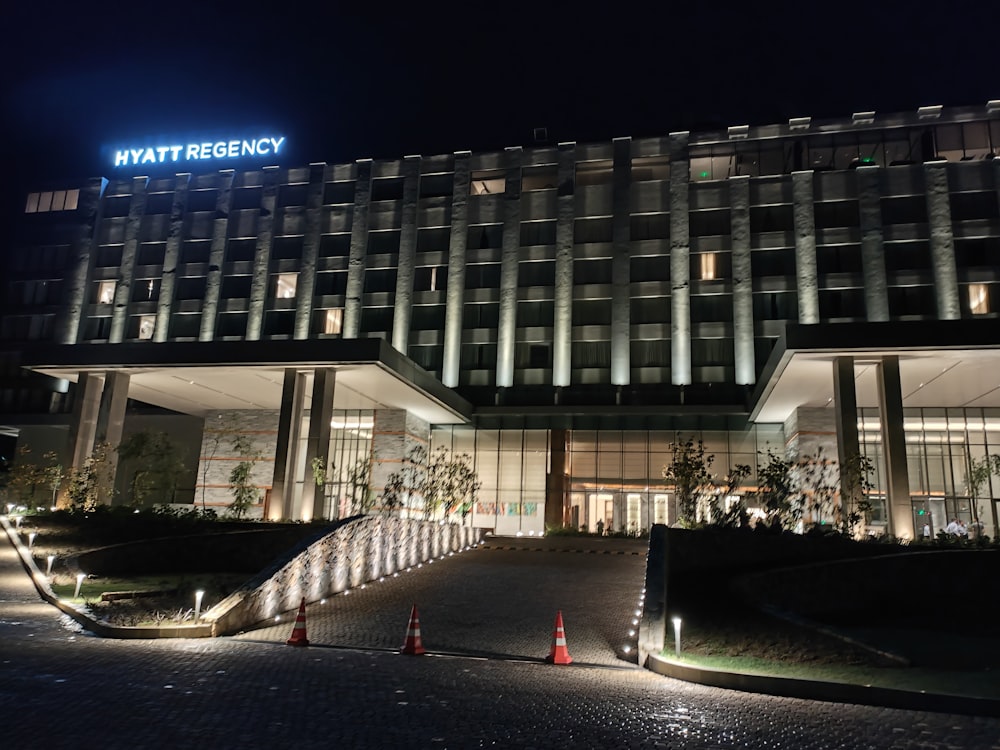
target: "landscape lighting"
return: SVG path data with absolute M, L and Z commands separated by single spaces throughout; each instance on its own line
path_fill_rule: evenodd
M 47 558 L 47 563 L 46 576 L 51 576 L 52 567 L 55 559 L 55 555 L 49 555 Z
M 83 581 L 85 577 L 85 573 L 79 573 L 77 576 L 76 586 L 74 595 L 74 599 L 80 598 L 80 594 Z
M 204 595 L 204 590 L 197 590 L 195 593 L 195 608 L 194 621 L 197 625 L 200 619 L 202 603 Z
M 680 656 L 681 642 L 681 617 L 673 617 L 672 620 L 675 638 L 675 654 L 678 658 Z

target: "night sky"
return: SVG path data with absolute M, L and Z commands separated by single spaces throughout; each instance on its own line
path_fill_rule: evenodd
M 1000 96 L 994 43 L 996 18 L 987 18 L 983 3 L 950 2 L 933 6 L 899 2 L 791 3 L 562 3 L 488 2 L 409 4 L 402 10 L 379 2 L 324 3 L 321 10 L 295 2 L 214 3 L 209 0 L 127 4 L 25 1 L 4 12 L 3 95 L 7 155 L 18 180 L 5 180 L 6 205 L 19 204 L 26 190 L 54 185 L 49 180 L 110 174 L 106 149 L 161 135 L 170 140 L 237 137 L 275 131 L 289 137 L 285 164 L 302 164 L 531 145 L 533 128 L 546 127 L 550 141 L 587 141 L 788 120 L 791 116 L 836 117 L 863 110 L 900 111 L 928 104 L 979 105 Z

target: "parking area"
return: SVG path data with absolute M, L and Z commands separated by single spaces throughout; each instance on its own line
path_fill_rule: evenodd
M 418 606 L 423 644 L 429 651 L 524 659 L 544 658 L 550 650 L 556 612 L 562 611 L 570 655 L 579 663 L 630 666 L 617 655 L 627 639 L 644 579 L 646 541 L 633 539 L 556 537 L 488 537 L 480 547 L 439 560 L 310 606 L 307 610 L 308 639 L 315 644 L 361 648 L 399 649 L 404 640 L 412 604 Z M 284 642 L 290 635 L 294 613 L 286 613 L 279 624 L 238 635 L 241 640 Z

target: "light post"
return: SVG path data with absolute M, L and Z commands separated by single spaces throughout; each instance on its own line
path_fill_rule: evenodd
M 74 595 L 74 599 L 78 599 L 80 597 L 80 593 L 83 581 L 86 576 L 87 575 L 83 573 L 79 573 L 77 576 L 76 586 Z
M 205 592 L 203 590 L 199 590 L 195 592 L 195 608 L 194 621 L 196 625 L 200 619 L 203 597 Z
M 675 639 L 675 656 L 679 658 L 681 649 L 681 617 L 673 617 L 672 620 Z
M 55 555 L 48 555 L 47 559 L 47 563 L 46 576 L 51 578 L 51 573 L 53 565 L 55 559 Z

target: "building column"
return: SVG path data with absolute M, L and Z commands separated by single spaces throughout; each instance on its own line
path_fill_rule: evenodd
M 332 368 L 316 368 L 313 374 L 313 383 L 305 461 L 305 476 L 303 480 L 300 520 L 308 522 L 323 513 L 324 487 L 317 488 L 312 469 L 314 459 L 319 459 L 324 469 L 329 470 L 329 449 L 331 434 L 331 425 L 336 371 Z
M 99 411 L 101 403 L 101 394 L 104 384 L 103 378 L 96 373 L 80 372 L 77 380 L 69 431 L 67 450 L 68 469 L 80 469 L 91 454 L 95 444 Z
M 80 220 L 70 242 L 70 254 L 73 259 L 72 267 L 68 274 L 64 294 L 64 304 L 55 340 L 59 343 L 66 344 L 76 344 L 79 340 L 84 310 L 87 304 L 88 289 L 96 239 L 96 228 L 102 216 L 102 197 L 108 182 L 105 178 L 96 178 L 89 181 L 80 193 L 77 212 Z
M 270 289 L 270 260 L 272 252 L 274 218 L 277 199 L 279 171 L 278 167 L 264 167 L 263 172 L 263 191 L 257 226 L 257 237 L 247 319 L 246 341 L 259 340 L 262 335 L 266 305 Z
M 284 374 L 272 483 L 267 516 L 268 520 L 291 519 L 295 494 L 297 458 L 299 454 L 301 430 L 305 392 L 306 375 L 292 368 L 286 368 Z M 309 471 L 306 478 L 312 478 Z
M 575 201 L 575 170 L 576 162 L 575 143 L 559 143 L 558 150 L 556 247 L 554 299 L 553 346 L 553 386 L 564 387 L 571 385 L 573 263 Z
M 863 166 L 856 169 L 858 187 L 861 241 L 862 267 L 864 280 L 866 319 L 871 322 L 883 322 L 889 320 L 889 308 L 886 271 L 883 242 L 884 238 L 880 200 L 880 168 L 876 166 Z
M 671 381 L 673 385 L 686 385 L 692 383 L 691 346 L 690 284 L 689 158 L 688 153 L 688 131 L 669 134 L 670 168 L 670 264 L 671 308 Z
M 859 496 L 848 497 L 844 484 L 844 469 L 861 454 L 857 418 L 857 401 L 854 362 L 853 356 L 843 356 L 834 358 L 833 367 L 834 401 L 836 421 L 837 445 L 837 456 L 841 479 L 840 483 L 841 513 L 847 513 L 858 506 Z
M 412 314 L 417 236 L 421 156 L 406 156 L 403 163 L 403 175 L 404 173 L 400 242 L 397 267 L 397 272 L 392 329 L 392 346 L 402 354 L 407 355 Z
M 731 215 L 731 234 L 735 377 L 737 385 L 751 385 L 755 383 L 756 373 L 752 290 L 751 249 L 749 210 L 749 176 L 736 176 L 729 179 Z
M 153 341 L 161 343 L 167 341 L 176 281 L 176 270 L 179 263 L 184 221 L 191 177 L 188 172 L 176 175 L 160 283 L 158 292 L 156 317 L 153 335 Z M 226 189 L 227 197 L 226 210 L 220 214 L 217 201 L 217 210 L 213 228 L 213 236 L 206 285 L 206 294 L 203 306 L 199 338 L 208 329 L 208 341 L 214 334 L 214 325 L 224 252 L 226 219 L 217 217 L 228 215 L 228 189 Z M 211 283 L 207 279 L 215 276 L 215 305 L 209 304 Z M 221 237 L 218 241 L 214 238 L 219 232 L 219 222 L 222 223 Z M 224 179 L 231 185 L 232 177 L 231 171 Z M 211 318 L 211 325 L 206 325 L 206 318 Z M 219 249 L 215 252 L 217 241 Z
M 357 171 L 349 257 L 342 330 L 342 339 L 354 339 L 359 337 L 363 297 L 363 291 L 368 239 L 368 219 L 371 191 L 372 159 L 362 159 L 357 161 Z
M 128 397 L 130 375 L 121 371 L 110 371 L 105 374 L 104 385 L 100 399 L 95 435 L 95 445 L 106 443 L 114 450 L 121 443 Z M 107 487 L 101 489 L 101 496 L 97 500 L 104 504 L 113 504 L 114 480 L 117 467 L 117 459 L 109 461 L 109 482 Z
M 796 278 L 799 323 L 808 324 L 818 323 L 820 319 L 819 306 L 814 203 L 813 171 L 794 171 L 792 175 Z
M 316 278 L 323 212 L 323 197 L 325 186 L 325 163 L 315 163 L 310 165 L 310 175 L 305 209 L 302 254 L 296 285 L 296 305 L 293 338 L 297 340 L 303 340 L 309 337 L 313 319 Z
M 882 442 L 886 468 L 887 520 L 889 534 L 899 539 L 914 539 L 911 497 L 909 488 L 899 364 L 899 356 L 884 356 L 877 368 L 878 392 Z
M 499 299 L 499 319 L 497 339 L 496 387 L 501 388 L 513 386 L 516 334 L 517 290 L 520 242 L 521 157 L 522 153 L 521 147 L 508 147 L 505 151 L 505 189 L 503 201 L 503 225 Z
M 958 287 L 952 223 L 950 211 L 947 162 L 938 161 L 924 163 L 924 171 L 932 264 L 937 312 L 939 320 L 954 320 L 961 318 L 961 305 Z
M 569 523 L 568 515 L 569 509 L 567 486 L 567 454 L 569 431 L 565 429 L 551 429 L 550 434 L 550 470 L 547 476 L 544 518 L 544 524 L 546 528 L 563 526 Z
M 471 180 L 469 151 L 455 153 L 454 179 L 452 203 L 452 218 L 449 242 L 448 269 L 442 375 L 442 381 L 445 386 L 453 388 L 459 384 L 460 359 L 465 286 L 466 255 L 468 231 L 468 204 Z
M 131 196 L 125 225 L 122 258 L 115 287 L 111 325 L 108 339 L 108 343 L 120 343 L 125 339 L 127 332 L 128 314 L 139 240 L 140 227 L 144 217 L 147 199 L 148 177 L 137 177 L 132 180 Z
M 628 385 L 630 381 L 630 264 L 631 260 L 630 231 L 631 139 L 624 137 L 613 139 L 612 221 L 611 318 L 611 384 L 618 386 Z

